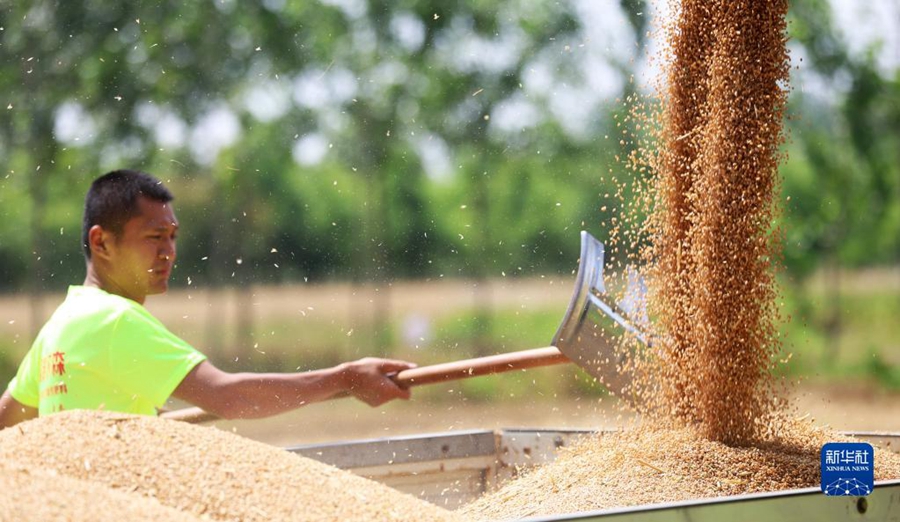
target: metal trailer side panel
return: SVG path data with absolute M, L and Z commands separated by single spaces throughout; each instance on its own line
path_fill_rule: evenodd
M 617 509 L 523 519 L 523 522 L 560 522 L 565 521 L 598 522 L 784 522 L 813 521 L 817 522 L 900 521 L 900 480 L 876 482 L 875 490 L 867 497 L 825 497 L 819 488 L 810 488 L 770 493 L 755 494 Z

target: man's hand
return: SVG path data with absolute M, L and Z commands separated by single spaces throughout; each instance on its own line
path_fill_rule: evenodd
M 342 364 L 339 368 L 347 390 L 355 397 L 371 406 L 377 406 L 394 399 L 410 399 L 410 390 L 399 386 L 389 377 L 400 371 L 413 368 L 417 365 L 405 361 L 367 357 L 356 361 Z

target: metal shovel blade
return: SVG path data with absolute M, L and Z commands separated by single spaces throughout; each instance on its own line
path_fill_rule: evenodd
M 553 339 L 553 345 L 575 363 L 597 379 L 613 393 L 620 395 L 630 382 L 630 377 L 619 371 L 627 352 L 619 347 L 621 336 L 627 331 L 646 344 L 648 339 L 628 320 L 624 311 L 607 293 L 603 278 L 604 256 L 604 245 L 586 231 L 582 231 L 580 263 L 576 278 L 575 288 L 565 316 Z

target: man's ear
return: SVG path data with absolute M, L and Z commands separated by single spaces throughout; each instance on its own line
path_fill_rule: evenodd
M 106 257 L 109 252 L 108 246 L 113 240 L 111 232 L 105 230 L 99 225 L 94 225 L 89 229 L 88 236 L 88 243 L 91 251 L 92 257 L 97 256 Z

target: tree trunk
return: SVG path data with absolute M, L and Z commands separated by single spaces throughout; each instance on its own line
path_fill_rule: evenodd
M 841 276 L 841 268 L 837 260 L 833 258 L 826 263 L 824 282 L 825 286 L 826 305 L 824 327 L 826 338 L 824 358 L 827 367 L 832 367 L 837 363 L 840 356 L 840 339 L 842 331 Z
M 44 291 L 44 282 L 46 274 L 44 256 L 44 244 L 42 230 L 42 224 L 46 203 L 46 182 L 45 173 L 39 169 L 32 173 L 29 179 L 29 193 L 31 201 L 30 238 L 30 271 L 27 288 L 28 293 L 30 330 L 32 340 L 36 337 L 45 320 L 42 303 Z

